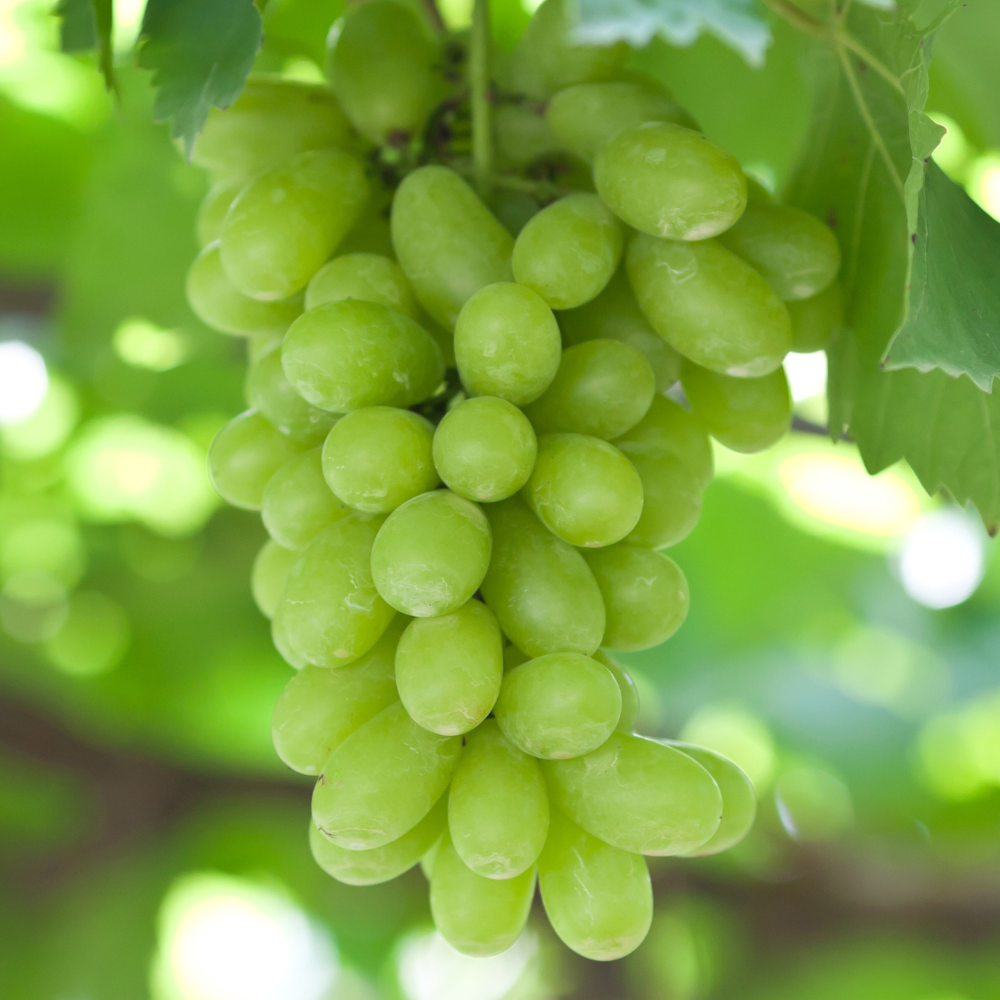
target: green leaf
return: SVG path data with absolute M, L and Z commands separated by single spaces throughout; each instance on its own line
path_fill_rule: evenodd
M 55 9 L 55 13 L 60 19 L 60 46 L 62 51 L 70 53 L 83 52 L 97 49 L 100 68 L 109 90 L 115 90 L 114 53 L 112 37 L 114 21 L 113 0 L 60 0 Z
M 157 89 L 154 111 L 157 120 L 172 120 L 172 136 L 183 139 L 188 156 L 212 106 L 226 108 L 239 96 L 261 43 L 262 31 L 260 13 L 250 0 L 149 0 L 142 26 L 143 43 L 139 55 L 140 66 L 153 71 L 153 82 Z

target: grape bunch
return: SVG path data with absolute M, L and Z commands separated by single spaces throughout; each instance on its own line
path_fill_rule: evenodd
M 734 763 L 707 749 L 636 735 L 637 689 L 611 652 L 644 650 L 666 641 L 685 621 L 690 593 L 682 569 L 662 552 L 692 532 L 714 467 L 709 434 L 732 450 L 752 452 L 774 443 L 788 428 L 791 401 L 781 361 L 788 350 L 818 350 L 840 323 L 837 242 L 821 221 L 771 200 L 654 79 L 624 69 L 627 48 L 571 45 L 563 0 L 544 2 L 512 54 L 497 53 L 489 100 L 494 164 L 487 185 L 471 186 L 477 139 L 465 70 L 470 48 L 462 36 L 440 36 L 396 0 L 372 0 L 351 10 L 331 36 L 328 86 L 259 75 L 229 110 L 213 112 L 193 154 L 215 179 L 197 222 L 202 251 L 190 268 L 187 291 L 193 309 L 209 326 L 248 340 L 247 410 L 221 430 L 210 451 L 210 474 L 224 500 L 261 513 L 269 538 L 253 566 L 252 589 L 282 656 L 296 670 L 273 711 L 273 744 L 286 765 L 316 780 L 309 837 L 317 863 L 337 880 L 359 885 L 386 881 L 420 863 L 429 878 L 432 915 L 443 937 L 463 953 L 486 956 L 508 949 L 524 928 L 537 882 L 551 926 L 569 947 L 591 959 L 611 960 L 634 950 L 649 929 L 653 900 L 645 856 L 702 856 L 725 850 L 744 837 L 756 812 L 752 784 Z

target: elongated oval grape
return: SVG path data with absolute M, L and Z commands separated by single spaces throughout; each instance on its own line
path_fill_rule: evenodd
M 786 307 L 755 269 L 713 240 L 694 243 L 674 242 L 639 234 L 630 245 L 627 257 L 628 277 L 641 307 L 655 329 L 681 354 L 700 365 L 723 374 L 741 377 L 760 377 L 777 369 L 791 345 L 791 324 Z
M 287 664 L 297 670 L 301 670 L 307 665 L 308 661 L 293 650 L 286 636 L 284 621 L 284 613 L 283 590 L 282 597 L 275 609 L 271 622 L 271 636 L 273 645 L 278 653 Z M 299 553 L 294 553 L 298 559 Z
M 629 458 L 639 475 L 643 489 L 643 511 L 636 525 L 623 541 L 628 544 L 654 549 L 666 548 L 679 543 L 693 531 L 701 516 L 703 491 L 697 475 L 690 466 L 674 455 L 651 456 L 629 453 Z
M 748 379 L 721 375 L 693 365 L 686 365 L 682 375 L 682 383 L 696 419 L 721 443 L 733 451 L 753 453 L 771 446 L 786 433 L 791 416 L 791 399 L 786 375 L 782 367 L 763 377 Z
M 657 392 L 663 392 L 676 383 L 680 376 L 682 360 L 680 355 L 654 330 L 640 309 L 630 286 L 624 266 L 617 271 L 603 291 L 594 299 L 578 308 L 561 312 L 557 317 L 566 345 L 573 346 L 599 339 L 616 339 L 639 351 L 649 363 L 654 373 Z
M 501 633 L 494 614 L 480 601 L 471 600 L 451 613 L 429 618 L 416 618 L 407 626 L 396 653 L 396 676 L 400 699 L 409 714 L 417 723 L 430 731 L 444 735 L 458 735 L 469 732 L 481 723 L 493 708 L 500 690 L 503 669 Z
M 575 546 L 594 547 L 612 544 L 626 536 L 636 525 L 643 507 L 642 488 L 638 473 L 622 452 L 610 444 L 597 438 L 576 434 L 550 434 L 539 437 L 535 467 L 524 489 L 525 498 L 542 523 L 562 539 Z
M 747 202 L 746 179 L 737 160 L 699 132 L 671 123 L 648 122 L 627 128 L 598 150 L 594 164 L 594 179 L 598 194 L 621 219 L 641 232 L 666 239 L 692 241 L 708 239 L 731 227 L 743 213 Z
M 687 857 L 701 857 L 719 853 L 728 849 L 741 841 L 749 831 L 755 819 L 757 803 L 753 784 L 747 775 L 733 762 L 719 753 L 706 748 L 676 741 L 664 741 L 691 757 L 711 774 L 720 789 L 723 806 L 721 823 L 710 839 L 688 853 Z
M 495 720 L 489 718 L 467 736 L 465 748 L 454 773 L 449 793 L 448 816 L 450 838 L 459 857 L 477 875 L 495 879 L 509 879 L 527 871 L 536 861 L 545 843 L 549 819 L 548 797 L 541 770 L 536 760 L 519 750 L 506 739 Z
M 339 499 L 357 509 L 374 513 L 389 513 L 408 499 L 435 488 L 439 481 L 432 455 L 434 428 L 426 419 L 411 411 L 385 406 L 372 406 L 353 411 L 345 416 L 330 433 L 322 449 L 322 471 L 330 488 Z
M 350 508 L 333 495 L 323 476 L 320 448 L 314 448 L 287 461 L 275 472 L 265 487 L 261 508 L 261 516 L 266 529 L 273 539 L 288 549 L 302 549 L 323 529 L 351 513 Z
M 215 241 L 206 246 L 190 265 L 186 281 L 186 293 L 188 302 L 196 316 L 208 326 L 220 332 L 236 336 L 252 336 L 262 334 L 280 336 L 302 311 L 301 303 L 293 301 L 279 302 L 261 302 L 247 296 L 237 290 L 223 270 L 219 242 Z
M 266 484 L 279 467 L 302 450 L 303 446 L 277 431 L 256 410 L 248 410 L 229 421 L 218 433 L 210 446 L 208 457 L 209 474 L 215 489 L 226 502 L 234 506 L 255 510 L 260 508 Z
M 312 801 L 313 819 L 320 832 L 338 846 L 353 850 L 374 849 L 394 841 L 411 829 L 427 814 L 446 789 L 461 750 L 460 738 L 435 735 L 411 720 L 402 705 L 397 701 L 362 725 L 337 746 L 326 763 L 314 790 Z
M 612 650 L 637 651 L 659 645 L 675 633 L 686 619 L 689 605 L 689 588 L 684 574 L 674 561 L 661 553 L 631 545 L 620 544 L 606 548 L 586 551 L 584 555 L 601 591 L 606 610 L 606 630 L 601 645 Z
M 683 753 L 656 741 L 616 732 L 600 747 L 588 755 L 564 761 L 544 761 L 542 766 L 553 803 L 589 833 L 622 850 L 651 855 L 677 855 L 696 849 L 713 835 L 721 822 L 722 800 L 718 786 L 707 770 Z
M 319 445 L 339 418 L 339 416 L 310 405 L 295 390 L 284 375 L 279 341 L 274 342 L 251 364 L 247 379 L 247 395 L 249 403 L 261 413 L 274 427 L 295 440 L 307 445 Z
M 840 268 L 841 256 L 839 244 L 830 229 L 809 213 L 790 206 L 751 204 L 735 225 L 718 238 L 721 243 L 757 269 L 782 300 L 803 300 L 818 293 L 830 285 Z
M 400 265 L 414 287 L 417 298 L 433 319 L 447 330 L 454 330 L 459 312 L 470 297 L 486 285 L 510 280 L 510 258 L 514 239 L 459 175 L 442 166 L 431 165 L 414 170 L 400 184 L 393 201 L 391 222 L 393 243 Z
M 604 608 L 596 582 L 580 553 L 548 531 L 519 499 L 513 498 L 485 507 L 493 535 L 492 559 L 481 586 L 484 599 L 496 616 L 504 633 L 520 649 L 532 657 L 560 651 L 575 651 L 589 655 L 598 648 L 605 628 Z
M 444 369 L 440 350 L 430 334 L 410 318 L 381 304 L 349 299 L 320 305 L 304 314 L 289 329 L 282 346 L 282 363 L 286 377 L 299 394 L 312 405 L 333 412 L 344 412 L 372 405 L 410 406 L 431 396 L 442 381 Z
M 505 675 L 495 711 L 497 721 L 506 738 L 521 750 L 535 757 L 551 759 L 565 759 L 587 754 L 605 742 L 617 726 L 621 712 L 621 697 L 618 685 L 610 671 L 601 663 L 580 653 L 565 652 L 548 654 L 518 666 Z
M 272 539 L 268 539 L 258 552 L 253 565 L 251 580 L 251 593 L 258 608 L 266 617 L 271 618 L 282 598 L 286 579 L 291 566 L 298 557 L 294 551 L 283 547 Z
M 466 866 L 446 835 L 434 859 L 430 890 L 431 911 L 437 930 L 452 947 L 463 954 L 485 957 L 502 953 L 514 944 L 525 926 L 534 894 L 535 872 L 533 867 L 510 879 L 490 879 L 477 874 Z
M 341 847 L 324 837 L 314 823 L 310 822 L 309 836 L 311 852 L 321 868 L 338 881 L 352 885 L 374 885 L 392 880 L 415 866 L 427 852 L 440 838 L 447 824 L 447 796 L 443 795 L 436 805 L 411 829 L 395 840 L 380 847 L 367 850 L 352 850 Z
M 323 530 L 311 541 L 289 573 L 280 610 L 285 637 L 293 652 L 317 666 L 330 667 L 343 666 L 359 658 L 373 646 L 385 631 L 394 616 L 394 611 L 380 596 L 373 582 L 370 567 L 371 549 L 383 519 L 371 515 L 353 513 Z
M 538 397 L 552 381 L 558 368 L 561 352 L 561 340 L 558 325 L 552 311 L 539 295 L 526 287 L 509 283 L 499 283 L 484 287 L 468 300 L 459 315 L 455 331 L 455 356 L 464 387 L 472 394 L 497 396 L 520 406 Z
M 360 658 L 347 666 L 336 669 L 306 665 L 290 679 L 275 705 L 271 719 L 272 742 L 279 757 L 288 767 L 302 774 L 318 775 L 334 749 L 363 724 L 397 700 L 394 672 L 395 649 L 407 620 L 400 617 L 392 622 L 375 645 Z
M 621 260 L 624 234 L 620 222 L 595 194 L 577 193 L 565 197 L 544 208 L 526 224 L 517 237 L 512 254 L 512 265 L 515 281 L 536 291 L 553 309 L 573 309 L 596 297 L 607 284 Z
M 792 352 L 808 353 L 825 348 L 844 322 L 844 309 L 843 290 L 841 284 L 835 280 L 823 291 L 806 299 L 785 303 L 791 319 L 792 331 Z
M 481 396 L 465 400 L 448 412 L 438 426 L 433 438 L 433 458 L 438 472 L 449 489 L 466 499 L 482 502 L 498 501 L 516 493 L 528 479 L 537 453 L 536 435 L 527 417 L 514 405 L 497 397 Z
M 443 81 L 434 70 L 439 56 L 431 36 L 411 9 L 393 0 L 373 0 L 349 10 L 329 56 L 329 67 L 334 89 L 346 113 L 359 132 L 377 144 L 398 144 L 403 139 L 419 136 L 433 108 L 443 95 Z
M 637 687 L 631 676 L 619 662 L 602 650 L 594 652 L 594 658 L 606 667 L 612 674 L 618 686 L 622 701 L 622 707 L 616 731 L 632 734 L 639 714 L 640 705 Z
M 610 440 L 621 436 L 642 419 L 652 402 L 655 391 L 655 377 L 648 361 L 638 350 L 618 340 L 600 339 L 567 348 L 563 353 L 559 369 L 553 381 L 541 397 L 526 406 L 525 412 L 539 434 L 571 432 Z
M 246 295 L 266 301 L 285 299 L 301 290 L 326 261 L 359 216 L 369 195 L 362 164 L 350 154 L 338 151 L 305 152 L 286 165 L 257 176 L 238 196 L 226 215 L 221 238 L 222 267 L 236 288 Z
M 427 492 L 408 501 L 394 511 L 379 531 L 371 556 L 371 572 L 379 592 L 389 605 L 414 617 L 427 617 L 452 613 L 467 602 L 479 587 L 490 561 L 491 535 L 489 524 L 478 506 L 446 490 Z
M 645 938 L 653 917 L 653 894 L 646 862 L 642 857 L 602 842 L 554 809 L 550 832 L 539 863 L 539 882 L 545 911 L 555 932 L 569 948 L 588 959 L 602 961 L 618 959 L 634 951 Z
M 714 463 L 712 448 L 708 434 L 691 413 L 672 400 L 657 394 L 643 419 L 613 443 L 634 462 L 639 458 L 657 459 L 667 456 L 675 457 L 690 469 L 700 487 L 705 488 L 713 479 Z
M 224 179 L 214 184 L 206 194 L 200 204 L 196 221 L 196 237 L 199 247 L 203 248 L 219 239 L 225 216 L 232 203 L 245 185 L 245 181 L 241 179 Z
M 311 279 L 305 293 L 305 309 L 310 309 L 327 302 L 334 302 L 349 298 L 382 304 L 417 321 L 421 319 L 421 312 L 412 288 L 398 263 L 387 256 L 373 253 L 350 253 L 335 258 L 323 266 Z
M 552 133 L 543 114 L 535 107 L 525 104 L 501 104 L 493 110 L 492 119 L 496 150 L 500 158 L 518 166 L 527 165 L 540 157 L 559 152 L 561 148 L 560 143 Z

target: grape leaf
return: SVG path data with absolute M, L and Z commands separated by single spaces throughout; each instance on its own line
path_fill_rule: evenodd
M 657 35 L 674 45 L 684 47 L 692 45 L 703 32 L 708 32 L 741 54 L 751 66 L 763 66 L 765 53 L 772 40 L 769 24 L 757 13 L 755 0 L 578 0 L 578 22 L 574 33 L 580 42 L 604 45 L 623 40 L 637 48 L 643 48 Z
M 60 46 L 63 52 L 83 52 L 97 48 L 99 65 L 109 90 L 115 90 L 114 54 L 112 36 L 114 20 L 113 9 L 113 0 L 61 0 L 54 11 L 60 18 Z
M 213 104 L 221 108 L 229 106 L 241 92 L 262 40 L 261 17 L 252 0 L 149 0 L 144 16 L 141 33 L 140 66 L 153 71 L 153 83 L 158 89 L 153 113 L 158 120 L 172 119 L 171 135 L 183 139 L 188 156 Z

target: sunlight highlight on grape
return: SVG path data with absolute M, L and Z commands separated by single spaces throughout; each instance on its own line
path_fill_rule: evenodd
M 958 510 L 941 510 L 924 515 L 912 528 L 906 538 L 899 556 L 898 571 L 904 590 L 916 601 L 930 608 L 941 609 L 962 603 L 974 593 L 982 579 L 985 568 L 983 537 L 978 524 Z

